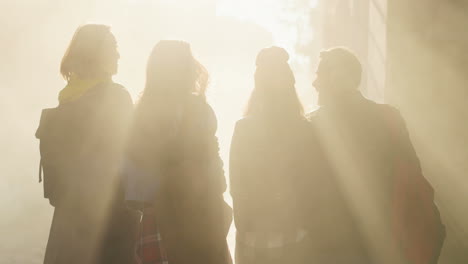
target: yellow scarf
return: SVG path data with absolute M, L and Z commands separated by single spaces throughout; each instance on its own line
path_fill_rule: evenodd
M 68 82 L 68 84 L 60 91 L 58 99 L 60 104 L 61 104 L 73 101 L 79 98 L 83 95 L 88 91 L 99 84 L 105 82 L 110 82 L 109 78 L 84 79 L 82 79 L 77 76 L 73 74 Z

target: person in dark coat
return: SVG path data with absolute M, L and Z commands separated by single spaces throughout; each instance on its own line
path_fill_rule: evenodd
M 207 70 L 193 57 L 189 43 L 173 40 L 162 40 L 155 46 L 148 61 L 146 85 L 135 112 L 133 128 L 130 136 L 128 157 L 133 165 L 156 179 L 157 184 L 153 202 L 156 219 L 162 239 L 162 246 L 167 255 L 168 262 L 172 264 L 231 264 L 231 259 L 228 249 L 226 238 L 231 221 L 231 208 L 224 202 L 223 195 L 226 189 L 226 183 L 216 135 L 217 121 L 213 110 L 206 101 L 205 92 L 208 82 Z
M 295 78 L 288 63 L 289 55 L 283 48 L 271 47 L 259 51 L 256 61 L 255 84 L 243 118 L 237 122 L 231 144 L 230 159 L 230 191 L 233 199 L 234 219 L 237 231 L 236 238 L 236 264 L 287 263 L 293 264 L 302 263 L 309 263 L 309 225 L 305 214 L 309 202 L 312 198 L 307 195 L 311 190 L 307 190 L 313 176 L 311 169 L 318 166 L 314 154 L 316 143 L 311 135 L 313 131 L 303 114 L 303 108 L 295 91 Z
M 320 109 L 310 114 L 310 119 L 315 127 L 327 161 L 320 174 L 322 177 L 321 192 L 317 193 L 319 208 L 315 212 L 321 219 L 315 251 L 317 263 L 357 263 L 361 264 L 382 263 L 396 264 L 403 263 L 434 263 L 422 261 L 426 256 L 435 255 L 426 250 L 425 244 L 438 240 L 430 233 L 437 230 L 438 212 L 433 204 L 433 190 L 422 175 L 419 161 L 411 142 L 404 120 L 396 109 L 388 105 L 378 104 L 365 98 L 359 91 L 362 68 L 360 62 L 352 52 L 345 48 L 337 47 L 322 52 L 316 79 L 313 84 L 319 93 Z M 415 237 L 421 238 L 420 234 L 414 235 L 424 229 L 430 235 L 423 241 L 418 242 L 415 249 L 411 241 Z M 419 217 L 420 207 L 430 208 L 426 220 Z M 437 224 L 427 228 L 425 221 Z
M 55 208 L 44 260 L 44 264 L 81 264 L 128 263 L 131 259 L 132 223 L 131 214 L 125 209 L 123 193 L 118 174 L 121 161 L 122 149 L 130 116 L 133 106 L 131 98 L 125 88 L 113 82 L 112 77 L 117 71 L 117 64 L 119 57 L 116 40 L 107 25 L 88 24 L 78 28 L 62 60 L 61 73 L 67 82 L 66 87 L 59 93 L 59 106 L 52 109 L 44 109 L 37 135 L 41 143 L 41 162 L 44 173 L 44 188 L 46 197 Z

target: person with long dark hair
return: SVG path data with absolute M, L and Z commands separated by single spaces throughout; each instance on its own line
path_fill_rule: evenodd
M 77 263 L 128 263 L 131 259 L 132 220 L 131 215 L 125 208 L 121 186 L 118 174 L 128 122 L 132 109 L 132 100 L 125 88 L 113 82 L 111 77 L 117 73 L 119 55 L 115 38 L 107 25 L 88 24 L 78 28 L 62 60 L 60 71 L 67 84 L 59 93 L 59 107 L 43 110 L 40 125 L 35 135 L 40 139 L 41 167 L 44 177 L 44 195 L 55 208 L 44 263 L 46 264 Z
M 156 219 L 162 239 L 162 244 L 166 252 L 169 263 L 174 264 L 196 263 L 211 264 L 232 263 L 226 241 L 227 232 L 231 221 L 231 208 L 223 201 L 223 194 L 226 188 L 223 165 L 218 152 L 218 142 L 216 137 L 217 121 L 213 110 L 206 101 L 205 93 L 208 83 L 208 71 L 193 57 L 189 43 L 173 40 L 162 40 L 155 46 L 148 61 L 146 85 L 136 109 L 133 127 L 130 138 L 128 159 L 131 164 L 155 179 L 157 183 L 154 199 L 149 201 L 156 212 Z
M 237 229 L 236 244 L 236 264 L 287 263 L 310 263 L 307 255 L 309 243 L 308 235 L 306 186 L 310 184 L 311 170 L 314 162 L 313 149 L 313 131 L 303 114 L 303 107 L 298 98 L 295 88 L 295 77 L 288 63 L 289 55 L 283 48 L 271 47 L 259 51 L 256 61 L 255 84 L 243 118 L 237 122 L 232 140 L 230 155 L 230 187 L 234 208 L 234 221 Z

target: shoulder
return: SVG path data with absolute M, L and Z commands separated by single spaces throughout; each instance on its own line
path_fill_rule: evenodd
M 406 125 L 406 123 L 403 117 L 398 109 L 392 106 L 385 104 L 377 104 L 377 105 L 380 109 L 381 114 L 382 118 L 388 127 L 396 133 L 396 131 L 398 131 L 403 132 L 407 130 Z
M 383 109 L 383 111 L 387 112 L 392 115 L 401 116 L 400 112 L 396 107 L 386 104 L 380 104 L 376 103 L 376 105 L 382 109 Z
M 215 133 L 217 129 L 217 120 L 215 112 L 211 106 L 208 103 L 204 97 L 196 94 L 191 94 L 187 100 L 187 106 L 185 110 L 187 115 L 192 116 L 192 118 L 198 121 L 200 125 L 210 130 Z
M 76 102 L 80 105 L 82 104 L 89 105 L 133 105 L 132 99 L 125 87 L 121 85 L 116 83 L 111 82 L 109 83 L 105 83 L 101 84 L 97 87 L 94 88 L 83 96 Z
M 132 102 L 131 96 L 130 95 L 126 88 L 122 85 L 117 83 L 110 83 L 103 87 L 108 96 L 113 98 L 123 100 L 128 102 Z
M 111 83 L 107 84 L 104 84 L 104 86 L 96 89 L 96 94 L 90 98 L 89 103 L 86 105 L 89 107 L 89 111 L 94 111 L 94 115 L 99 118 L 110 119 L 115 119 L 128 120 L 133 111 L 133 101 L 130 95 L 126 89 L 122 85 L 115 83 Z
M 235 124 L 235 132 L 236 132 L 240 130 L 244 131 L 245 130 L 254 129 L 254 128 L 259 126 L 260 124 L 258 123 L 261 123 L 259 119 L 251 116 L 245 116 L 238 120 Z
M 236 122 L 235 129 L 237 131 L 241 130 L 244 131 L 249 131 L 253 130 L 256 131 L 265 129 L 282 131 L 286 130 L 290 133 L 293 134 L 297 132 L 309 132 L 311 127 L 310 122 L 306 118 L 301 116 L 288 118 L 283 120 L 273 120 L 276 122 L 271 122 L 271 120 L 262 118 L 261 117 L 245 116 Z
M 243 117 L 237 121 L 236 122 L 236 126 L 244 126 L 255 123 L 255 122 L 254 118 L 250 116 L 245 116 L 247 117 Z
M 199 112 L 208 112 L 212 111 L 211 107 L 209 105 L 206 101 L 205 97 L 195 94 L 190 94 L 186 99 L 186 104 L 188 109 L 192 111 Z
M 393 106 L 389 105 L 390 104 L 379 103 L 365 97 L 362 97 L 361 102 L 362 105 L 368 109 L 372 111 L 375 111 L 375 113 L 393 115 L 400 116 L 399 110 Z
M 236 141 L 237 141 L 242 138 L 245 140 L 246 138 L 250 138 L 253 134 L 259 133 L 261 131 L 258 119 L 250 116 L 245 116 L 247 117 L 243 117 L 237 121 L 236 122 L 234 128 L 233 135 L 236 139 Z
M 401 114 L 399 110 L 395 107 L 388 104 L 384 104 L 372 102 L 372 104 L 376 111 L 380 112 L 383 117 L 383 118 L 388 119 L 398 120 L 402 121 L 403 119 Z

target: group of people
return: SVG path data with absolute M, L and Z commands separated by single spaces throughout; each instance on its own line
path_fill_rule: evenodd
M 216 135 L 217 119 L 205 96 L 209 75 L 203 65 L 193 57 L 189 43 L 175 40 L 163 40 L 156 44 L 148 60 L 145 87 L 135 106 L 125 88 L 111 80 L 116 73 L 119 57 L 116 40 L 107 25 L 88 24 L 78 28 L 63 58 L 60 70 L 68 85 L 59 94 L 59 107 L 44 110 L 36 136 L 40 139 L 41 167 L 44 183 L 44 194 L 55 208 L 44 264 L 158 263 L 181 264 L 195 263 L 214 264 L 231 264 L 232 259 L 225 239 L 233 218 L 236 229 L 235 264 L 285 263 L 367 264 L 382 263 L 428 264 L 437 262 L 440 246 L 434 246 L 427 234 L 439 229 L 419 220 L 419 185 L 432 197 L 432 190 L 420 173 L 419 162 L 402 118 L 394 108 L 375 103 L 363 97 L 359 91 L 362 68 L 356 56 L 346 48 L 333 48 L 322 52 L 314 86 L 319 93 L 320 110 L 306 114 L 295 90 L 295 76 L 288 63 L 289 54 L 279 46 L 261 49 L 256 59 L 255 84 L 242 119 L 236 123 L 230 150 L 229 171 L 233 209 L 224 202 L 223 195 L 227 187 Z M 150 240 L 162 251 L 152 252 L 136 246 L 142 223 L 138 211 L 151 216 L 158 235 Z M 164 258 L 154 256 L 164 251 Z

